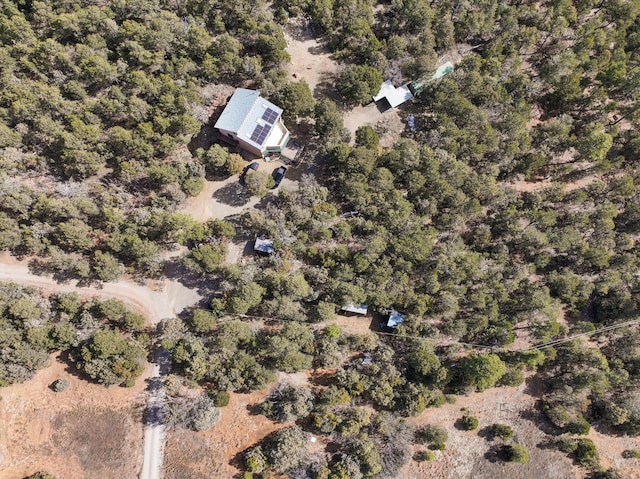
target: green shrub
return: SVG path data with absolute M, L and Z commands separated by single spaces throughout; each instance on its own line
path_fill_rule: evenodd
M 524 383 L 525 377 L 522 368 L 508 366 L 506 372 L 499 381 L 499 385 L 516 387 Z
M 504 446 L 504 450 L 505 456 L 508 461 L 513 462 L 524 464 L 529 463 L 529 457 L 525 447 L 520 444 L 513 444 L 511 445 Z
M 566 426 L 567 432 L 578 435 L 584 435 L 588 434 L 590 429 L 590 425 L 582 416 L 578 416 L 576 419 L 571 422 Z
M 494 437 L 498 437 L 503 440 L 509 440 L 513 435 L 513 431 L 511 427 L 507 425 L 495 423 L 491 428 L 491 432 Z
M 435 425 L 426 425 L 426 426 L 419 428 L 415 431 L 415 439 L 418 443 L 430 445 L 430 449 L 444 450 L 446 441 L 448 440 L 448 434 L 445 428 Z
M 577 439 L 565 437 L 558 440 L 557 445 L 559 450 L 568 454 L 572 454 L 578 464 L 593 470 L 597 470 L 600 468 L 599 457 L 595 445 L 591 439 L 583 438 Z
M 435 459 L 435 455 L 433 451 L 427 450 L 421 450 L 419 451 L 418 451 L 414 454 L 413 459 L 417 462 L 430 462 L 434 460 Z
M 599 457 L 595 445 L 591 439 L 582 438 L 576 440 L 576 447 L 573 453 L 578 463 L 584 467 L 595 470 L 600 468 Z
M 229 392 L 225 391 L 214 391 L 209 393 L 209 395 L 213 401 L 216 407 L 224 407 L 228 405 L 230 400 L 230 396 Z
M 267 459 L 263 451 L 261 446 L 256 446 L 247 450 L 244 455 L 244 462 L 245 466 L 250 473 L 259 473 L 265 470 L 268 466 Z
M 469 431 L 475 430 L 478 428 L 479 422 L 477 418 L 469 414 L 465 414 L 459 421 L 459 424 L 462 429 Z

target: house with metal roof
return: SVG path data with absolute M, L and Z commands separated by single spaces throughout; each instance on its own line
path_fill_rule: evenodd
M 227 139 L 238 143 L 241 148 L 258 156 L 266 156 L 272 153 L 279 153 L 286 147 L 290 137 L 290 133 L 282 121 L 281 117 L 283 110 L 260 96 L 260 91 L 238 88 L 231 97 L 227 105 L 214 126 Z

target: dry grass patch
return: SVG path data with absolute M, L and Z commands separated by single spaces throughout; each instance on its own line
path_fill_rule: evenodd
M 131 464 L 136 464 L 141 448 L 139 426 L 134 419 L 134 411 L 97 410 L 90 408 L 79 407 L 73 410 L 57 414 L 52 421 L 53 434 L 51 443 L 54 451 L 67 452 L 80 466 L 85 471 L 86 477 L 115 478 L 131 477 L 136 470 L 131 468 Z
M 230 401 L 228 406 L 221 408 L 221 420 L 211 430 L 203 432 L 195 432 L 182 429 L 174 429 L 168 432 L 163 467 L 163 479 L 180 479 L 231 478 L 240 473 L 240 454 L 249 447 L 256 444 L 272 432 L 288 425 L 286 424 L 276 424 L 257 412 L 257 407 L 272 389 L 273 384 L 262 390 L 248 394 L 230 393 Z
M 51 355 L 51 366 L 39 371 L 33 379 L 27 382 L 0 389 L 0 478 L 5 479 L 21 479 L 38 471 L 46 470 L 59 479 L 127 479 L 137 477 L 142 467 L 143 435 L 142 414 L 146 398 L 145 389 L 149 366 L 132 388 L 112 387 L 108 388 L 82 380 L 70 371 L 68 365 Z M 69 381 L 69 388 L 63 392 L 54 392 L 49 386 L 59 378 Z

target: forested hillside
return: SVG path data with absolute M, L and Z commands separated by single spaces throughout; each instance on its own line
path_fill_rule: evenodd
M 408 460 L 411 442 L 445 443 L 433 430 L 416 435 L 403 419 L 463 394 L 503 386 L 518 386 L 532 376 L 541 382 L 541 425 L 554 437 L 551 446 L 569 454 L 594 477 L 619 477 L 600 465 L 591 439 L 582 438 L 594 424 L 602 434 L 640 434 L 639 386 L 640 338 L 638 327 L 640 196 L 637 189 L 640 148 L 640 0 L 559 0 L 546 2 L 317 0 L 282 2 L 117 1 L 105 6 L 97 2 L 4 2 L 0 19 L 0 248 L 39 259 L 43 268 L 64 277 L 111 281 L 123 274 L 162 276 L 162 253 L 180 243 L 189 248 L 182 262 L 202 283 L 216 286 L 208 308 L 165 323 L 163 345 L 172 353 L 174 372 L 200 384 L 222 405 L 221 392 L 260 390 L 273 381 L 275 371 L 292 372 L 323 368 L 322 383 L 300 387 L 278 385 L 260 410 L 276 422 L 291 423 L 244 454 L 248 477 L 267 477 L 269 470 L 297 477 L 326 478 L 393 477 Z M 281 189 L 238 218 L 200 223 L 179 210 L 186 197 L 198 195 L 206 179 L 242 172 L 243 160 L 220 145 L 189 151 L 186 145 L 209 119 L 209 86 L 220 84 L 255 88 L 284 107 L 289 123 L 311 127 L 307 153 L 322 174 L 303 176 L 296 191 Z M 416 121 L 390 149 L 381 147 L 376 129 L 364 125 L 352 140 L 343 128 L 342 115 L 353 105 L 368 102 L 384 78 L 408 81 L 429 77 L 451 50 L 465 51 L 454 71 L 400 108 Z M 288 82 L 283 66 L 289 60 L 284 33 L 291 23 L 306 23 L 340 63 L 341 72 L 313 100 L 306 82 Z M 351 336 L 330 323 L 341 306 L 365 302 L 380 319 L 393 308 L 408 315 L 392 336 Z M 276 255 L 245 258 L 241 264 L 226 264 L 227 243 L 235 238 L 274 238 Z M 322 455 L 304 461 L 309 431 L 331 444 Z M 515 442 L 504 453 L 503 460 L 527 462 Z M 255 325 L 245 315 L 271 320 Z M 9 302 L 4 315 L 16 319 Z

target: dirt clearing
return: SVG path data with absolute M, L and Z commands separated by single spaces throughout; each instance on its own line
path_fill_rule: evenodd
M 311 91 L 317 99 L 323 97 L 322 92 L 328 85 L 332 84 L 338 72 L 340 67 L 331 57 L 329 51 L 314 38 L 310 28 L 298 22 L 290 26 L 285 34 L 287 45 L 286 50 L 291 57 L 291 63 L 285 66 L 288 74 L 288 80 L 293 81 L 305 80 L 308 84 Z
M 410 421 L 417 425 L 436 424 L 446 428 L 449 436 L 445 451 L 437 451 L 435 460 L 430 463 L 422 463 L 412 462 L 404 468 L 399 478 L 428 478 L 459 479 L 473 477 L 479 479 L 494 479 L 500 477 L 514 479 L 529 479 L 533 477 L 548 479 L 557 479 L 582 478 L 585 471 L 579 471 L 565 454 L 546 448 L 545 442 L 553 436 L 548 436 L 537 426 L 542 420 L 534 407 L 536 398 L 526 393 L 524 385 L 518 388 L 504 387 L 492 389 L 479 393 L 458 397 L 455 404 L 446 404 L 440 408 L 428 409 L 418 417 Z M 522 444 L 526 447 L 530 459 L 528 464 L 514 464 L 501 461 L 495 457 L 495 453 L 502 443 L 500 440 L 488 440 L 484 435 L 483 429 L 495 423 L 500 423 L 510 425 L 514 432 L 514 441 Z M 462 408 L 467 408 L 479 421 L 479 429 L 475 431 L 465 431 L 457 429 L 454 424 L 464 413 Z M 423 449 L 423 445 L 414 449 Z
M 51 359 L 51 366 L 38 372 L 35 378 L 25 383 L 2 388 L 0 406 L 0 476 L 4 479 L 19 479 L 42 470 L 64 479 L 112 479 L 135 478 L 142 467 L 142 413 L 146 399 L 145 390 L 149 365 L 132 388 L 110 387 L 89 383 L 77 377 L 69 367 L 54 355 Z M 48 386 L 58 378 L 67 379 L 71 384 L 67 391 L 55 393 Z
M 401 117 L 401 111 L 397 109 L 391 109 L 381 112 L 374 102 L 364 106 L 358 106 L 349 111 L 344 114 L 344 122 L 345 128 L 351 132 L 352 144 L 355 140 L 355 132 L 360 126 L 372 125 L 380 137 L 380 145 L 386 148 L 391 147 L 399 139 L 404 127 Z
M 360 316 L 356 315 L 350 316 L 342 315 L 338 315 L 333 319 L 327 322 L 328 325 L 335 324 L 339 326 L 342 331 L 351 334 L 363 335 L 372 334 L 372 323 L 375 320 L 369 316 Z
M 274 424 L 265 417 L 251 412 L 270 391 L 272 386 L 267 388 L 250 394 L 231 393 L 229 405 L 221 409 L 222 414 L 220 422 L 208 431 L 199 433 L 186 430 L 170 430 L 165 448 L 163 479 L 190 479 L 231 478 L 240 472 L 238 460 L 238 454 L 259 441 L 272 432 L 289 424 Z
M 246 189 L 240 182 L 238 174 L 221 181 L 206 181 L 203 190 L 195 197 L 188 198 L 180 207 L 180 211 L 191 215 L 198 221 L 203 222 L 213 218 L 222 219 L 239 214 L 258 205 L 262 199 L 255 196 L 251 196 Z M 269 194 L 277 194 L 280 187 L 294 192 L 299 187 L 294 179 L 296 172 L 288 171 L 280 186 Z M 262 159 L 255 159 L 259 164 L 259 170 L 271 174 L 280 166 L 287 166 L 280 160 L 266 161 Z

